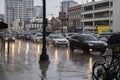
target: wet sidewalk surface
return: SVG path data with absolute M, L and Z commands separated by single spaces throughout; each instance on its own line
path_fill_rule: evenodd
M 71 64 L 65 61 L 65 62 L 54 63 L 54 61 L 46 62 L 41 62 L 40 64 L 36 61 L 34 61 L 23 63 L 16 60 L 14 61 L 16 62 L 10 63 L 1 63 L 0 66 L 0 80 L 35 80 L 33 79 L 38 80 L 88 80 L 88 76 L 85 76 L 89 73 L 86 73 L 89 71 L 85 70 L 83 69 L 85 69 L 84 66 L 86 65 L 84 65 L 79 69 L 81 70 L 77 70 L 80 68 L 76 68 L 72 65 L 74 64 Z M 84 75 L 85 73 L 86 75 Z
M 13 51 L 10 51 L 9 54 L 7 54 L 5 53 L 4 55 L 0 53 L 0 80 L 92 80 L 91 77 L 92 70 L 92 66 L 95 60 L 100 60 L 101 58 L 101 57 L 94 55 L 93 56 L 82 54 L 76 53 L 74 54 L 70 53 L 68 49 L 66 48 L 55 49 L 51 48 L 52 47 L 47 48 L 47 52 L 49 56 L 49 61 L 45 62 L 40 62 L 39 64 L 39 56 L 41 52 L 41 48 L 39 52 L 34 52 L 37 51 L 32 49 L 34 48 L 29 48 L 29 51 L 28 48 L 20 50 L 22 52 L 16 51 L 20 49 L 16 47 L 13 48 L 17 48 Z M 11 46 L 10 50 L 12 48 Z
M 56 62 L 53 60 L 51 58 L 49 62 L 41 62 L 39 65 L 38 60 L 32 59 L 29 60 L 25 62 L 22 62 L 22 60 L 18 60 L 18 58 L 14 58 L 14 59 L 13 63 L 12 60 L 8 62 L 3 63 L 2 61 L 0 64 L 0 80 L 88 80 L 88 79 L 90 80 L 90 76 L 87 76 L 91 74 L 89 70 L 88 72 L 89 69 L 86 69 L 87 64 L 81 63 L 82 67 L 78 66 L 73 66 L 75 65 L 79 65 L 80 63 L 76 63 L 78 62 L 72 64 L 72 63 L 68 61 L 63 61 L 65 60 L 57 62 Z

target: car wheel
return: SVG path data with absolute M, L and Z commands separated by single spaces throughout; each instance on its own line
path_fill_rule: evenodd
M 87 45 L 83 45 L 81 49 L 83 50 L 83 53 L 88 54 L 90 53 L 89 49 Z
M 73 51 L 74 51 L 74 49 L 71 45 L 70 47 L 70 50 Z
M 55 42 L 53 42 L 53 46 L 56 47 L 57 46 Z
M 104 51 L 101 51 L 101 54 L 104 54 L 106 50 L 102 50 Z
M 85 49 L 84 51 L 83 49 L 83 53 L 88 54 L 91 52 L 87 49 Z
M 56 47 L 55 43 L 54 46 L 55 47 Z
M 106 52 L 106 48 L 105 48 L 100 51 L 102 55 L 103 54 Z
M 37 42 L 36 38 L 35 40 L 34 38 L 34 42 Z
M 66 46 L 67 47 L 68 47 L 67 43 Z

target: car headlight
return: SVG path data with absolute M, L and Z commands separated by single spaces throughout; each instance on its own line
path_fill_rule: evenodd
M 16 39 L 14 37 L 11 39 Z
M 91 43 L 87 44 L 90 46 L 94 46 L 95 45 Z
M 5 39 L 6 40 L 8 40 L 7 36 Z
M 55 42 L 57 43 L 59 41 L 56 40 Z
M 106 47 L 107 45 L 107 43 L 103 43 L 105 44 Z
M 90 52 L 92 52 L 92 49 L 89 49 Z

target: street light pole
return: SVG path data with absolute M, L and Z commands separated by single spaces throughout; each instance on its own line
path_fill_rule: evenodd
M 43 41 L 42 39 L 43 45 L 42 52 L 40 56 L 40 61 L 38 62 L 43 61 L 48 61 L 49 59 L 49 58 L 46 51 L 47 50 L 46 47 L 46 29 L 47 25 L 46 12 L 46 0 L 43 0 Z

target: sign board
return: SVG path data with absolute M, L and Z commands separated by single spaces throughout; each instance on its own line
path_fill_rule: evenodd
M 108 26 L 98 26 L 98 34 L 105 32 L 109 32 L 110 31 L 110 27 Z
M 66 19 L 66 12 L 59 12 L 59 19 L 62 19 L 60 20 L 65 19 Z

